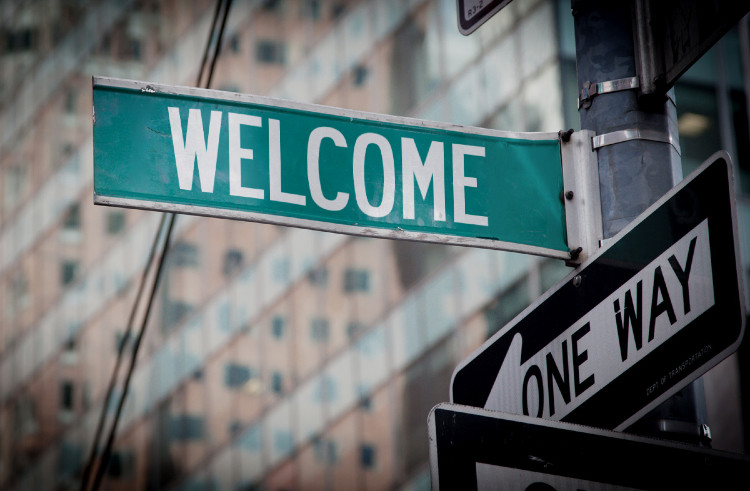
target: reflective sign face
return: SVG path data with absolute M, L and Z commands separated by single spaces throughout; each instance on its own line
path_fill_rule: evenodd
M 621 430 L 734 351 L 741 340 L 744 327 L 744 300 L 739 263 L 730 161 L 723 154 L 706 164 L 631 224 L 612 243 L 500 331 L 455 370 L 451 388 L 452 402 L 513 413 L 547 418 Z
M 565 211 L 559 197 L 563 187 L 560 143 L 556 133 L 509 133 L 315 106 L 231 93 L 164 86 L 111 79 L 94 80 L 94 160 L 95 201 L 99 203 L 229 217 L 363 235 L 403 238 L 504 249 L 568 258 Z

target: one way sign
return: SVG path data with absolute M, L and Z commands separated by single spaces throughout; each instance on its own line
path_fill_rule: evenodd
M 736 227 L 731 161 L 726 153 L 720 151 L 622 231 L 617 238 L 508 324 L 456 368 L 451 385 L 452 403 L 620 430 L 628 426 L 737 349 L 744 330 L 745 311 Z

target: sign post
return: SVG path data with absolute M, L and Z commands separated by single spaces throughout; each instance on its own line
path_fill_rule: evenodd
M 580 151 L 588 133 L 582 131 L 565 141 L 556 133 L 512 133 L 332 108 L 240 94 L 95 77 L 94 82 L 94 203 L 240 219 L 374 237 L 394 238 L 500 249 L 571 260 L 571 251 L 583 247 L 583 259 L 597 243 L 589 225 L 599 219 L 587 215 L 586 199 L 598 203 L 595 178 L 574 170 L 585 165 L 580 155 L 593 159 L 594 153 Z M 575 191 L 576 200 L 561 199 L 563 189 Z
M 719 152 L 642 214 L 594 256 L 509 323 L 457 367 L 451 383 L 451 402 L 513 413 L 579 423 L 621 431 L 736 350 L 742 338 L 745 320 L 744 295 L 738 242 L 731 161 L 725 152 Z
M 432 490 L 485 490 L 489 489 L 565 491 L 655 489 L 745 489 L 750 483 L 750 459 L 746 455 L 723 452 L 657 439 L 646 438 L 588 427 L 444 403 L 433 407 L 428 420 Z

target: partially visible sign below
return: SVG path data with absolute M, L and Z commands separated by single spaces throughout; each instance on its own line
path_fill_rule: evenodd
M 457 0 L 458 22 L 459 32 L 464 35 L 469 35 L 501 9 L 511 2 L 511 0 Z
M 456 368 L 451 385 L 451 402 L 501 411 L 622 430 L 736 350 L 743 336 L 745 316 L 730 159 L 726 152 L 719 152 L 622 231 L 618 237 L 486 342 Z
M 724 452 L 663 440 L 646 438 L 577 425 L 451 404 L 443 403 L 434 407 L 428 418 L 432 490 L 454 490 L 585 491 L 648 489 L 746 489 L 750 483 L 750 459 L 747 455 Z
M 559 197 L 563 188 L 563 147 L 557 133 L 512 133 L 361 112 L 233 93 L 124 80 L 95 78 L 93 89 L 94 112 L 94 203 L 239 219 L 341 233 L 500 249 L 566 259 L 570 258 L 570 249 L 579 245 L 566 227 L 566 209 Z

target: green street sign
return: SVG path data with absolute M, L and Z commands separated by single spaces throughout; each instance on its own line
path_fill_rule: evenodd
M 238 219 L 358 235 L 415 240 L 509 250 L 569 259 L 573 247 L 563 199 L 563 149 L 557 133 L 511 133 L 338 109 L 241 94 L 115 79 L 93 78 L 94 131 L 94 203 Z

